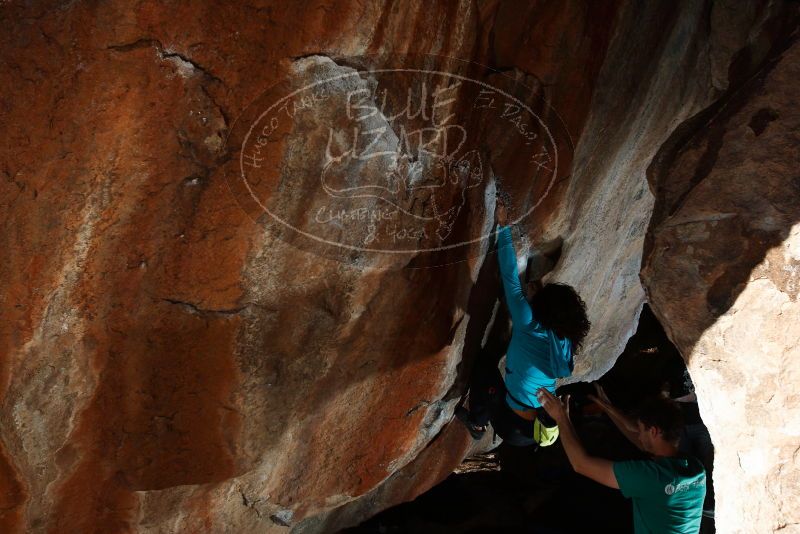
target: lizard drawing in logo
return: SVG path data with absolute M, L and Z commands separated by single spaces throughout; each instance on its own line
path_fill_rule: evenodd
M 451 234 L 455 220 L 466 202 L 468 190 L 478 186 L 484 179 L 485 168 L 480 153 L 474 149 L 461 154 L 443 155 L 423 149 L 418 150 L 416 159 L 400 149 L 356 155 L 354 150 L 349 150 L 338 156 L 330 154 L 330 142 L 321 176 L 321 184 L 327 194 L 336 198 L 374 198 L 379 199 L 395 207 L 421 225 L 434 224 L 436 234 L 442 242 Z

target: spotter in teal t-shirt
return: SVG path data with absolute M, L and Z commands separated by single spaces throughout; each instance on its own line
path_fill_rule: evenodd
M 699 531 L 706 488 L 706 474 L 700 461 L 692 457 L 659 457 L 654 459 L 614 462 L 613 469 L 620 489 L 624 497 L 632 499 L 635 534 L 695 534 Z

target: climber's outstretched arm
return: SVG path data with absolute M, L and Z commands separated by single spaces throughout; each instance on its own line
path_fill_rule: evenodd
M 513 324 L 528 324 L 532 319 L 532 312 L 521 286 L 518 272 L 516 255 L 513 244 L 510 226 L 498 226 L 497 240 L 498 244 L 497 252 L 500 272 L 507 304 Z

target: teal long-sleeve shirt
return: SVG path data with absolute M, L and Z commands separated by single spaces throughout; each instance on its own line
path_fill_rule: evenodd
M 572 345 L 568 338 L 561 339 L 551 330 L 546 328 L 537 321 L 521 286 L 510 226 L 499 226 L 497 234 L 497 250 L 499 266 L 507 304 L 512 322 L 512 336 L 507 350 L 505 382 L 508 393 L 506 400 L 511 407 L 517 409 L 536 408 L 541 407 L 535 392 L 542 387 L 555 394 L 556 379 L 570 375 L 573 368 Z

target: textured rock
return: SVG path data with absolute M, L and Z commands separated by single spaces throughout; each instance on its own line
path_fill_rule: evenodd
M 652 304 L 685 358 L 697 388 L 702 415 L 716 444 L 714 483 L 721 491 L 716 514 L 718 529 L 723 532 L 743 531 L 742 525 L 758 525 L 758 531 L 793 531 L 800 522 L 800 512 L 797 504 L 800 475 L 797 453 L 800 448 L 800 402 L 795 385 L 800 377 L 797 362 L 800 357 L 800 300 L 800 179 L 796 173 L 800 155 L 800 87 L 800 46 L 795 42 L 785 50 L 778 49 L 773 60 L 702 119 L 705 126 L 697 131 L 678 133 L 651 169 L 651 179 L 658 201 L 650 232 L 642 276 Z
M 547 226 L 546 236 L 560 234 L 568 241 L 562 259 L 550 278 L 569 282 L 579 290 L 589 305 L 592 330 L 586 344 L 586 356 L 577 361 L 575 379 L 596 379 L 609 369 L 634 330 L 645 295 L 638 281 L 645 232 L 653 207 L 654 199 L 645 180 L 646 169 L 654 156 L 676 128 L 700 111 L 716 102 L 726 85 L 715 73 L 726 70 L 738 50 L 747 50 L 755 62 L 763 60 L 762 42 L 773 39 L 761 19 L 773 19 L 780 10 L 772 6 L 750 7 L 744 10 L 729 10 L 719 2 L 711 6 L 693 2 L 676 9 L 668 3 L 649 6 L 647 10 L 630 6 L 619 14 L 617 36 L 606 54 L 605 67 L 600 73 L 588 120 L 576 149 L 572 177 L 565 195 L 566 203 Z
M 648 221 L 655 208 L 647 281 L 655 308 L 687 358 L 702 394 L 716 387 L 721 397 L 702 406 L 718 448 L 736 436 L 723 429 L 731 412 L 709 413 L 725 399 L 724 364 L 707 376 L 695 353 L 701 332 L 726 310 L 740 275 L 722 279 L 711 294 L 719 310 L 686 329 L 657 288 L 680 287 L 669 278 L 725 256 L 728 248 L 696 248 L 677 257 L 657 259 L 675 270 L 653 271 L 660 240 L 675 239 L 662 225 L 688 184 L 682 162 L 697 155 L 672 146 L 705 129 L 695 114 L 718 107 L 729 85 L 759 71 L 792 18 L 784 3 L 752 2 L 737 10 L 720 3 L 568 3 L 482 1 L 454 3 L 267 2 L 254 4 L 125 2 L 1 5 L 0 71 L 0 202 L 6 260 L 0 264 L 0 430 L 0 524 L 4 532 L 274 532 L 331 530 L 418 494 L 448 475 L 471 446 L 462 428 L 447 424 L 462 392 L 465 374 L 492 318 L 497 288 L 496 270 L 484 239 L 458 250 L 405 255 L 344 252 L 310 244 L 254 210 L 237 189 L 239 127 L 270 87 L 319 80 L 318 68 L 342 73 L 355 66 L 399 68 L 414 53 L 438 54 L 434 67 L 456 73 L 469 61 L 494 67 L 466 72 L 520 100 L 558 134 L 549 148 L 558 151 L 558 172 L 549 175 L 523 157 L 511 129 L 487 134 L 491 164 L 460 205 L 449 240 L 479 236 L 491 222 L 495 183 L 514 198 L 513 216 L 534 210 L 519 223 L 518 251 L 562 236 L 562 258 L 551 278 L 576 283 L 590 306 L 594 329 L 578 365 L 581 376 L 597 376 L 610 366 L 633 328 L 644 294 L 637 278 Z M 267 149 L 282 166 L 259 182 L 266 194 L 277 183 L 303 184 L 321 139 L 300 128 Z M 778 67 L 773 101 L 746 113 L 756 137 L 791 131 L 789 67 Z M 740 450 L 756 484 L 777 472 L 760 459 L 773 441 L 749 448 L 731 440 L 731 455 Z M 790 475 L 768 487 L 783 488 L 784 509 L 761 508 L 753 517 L 774 529 L 790 520 Z M 282 213 L 305 214 L 320 194 L 300 188 L 280 201 Z M 732 505 L 738 482 L 722 479 L 717 491 L 721 508 Z M 644 171 L 656 155 L 663 174 L 652 197 Z M 749 312 L 767 318 L 770 310 L 757 289 L 759 282 L 740 293 L 761 303 Z M 774 442 L 781 462 L 791 459 L 791 434 Z M 760 264 L 763 247 L 755 246 L 741 272 Z M 469 116 L 464 98 L 452 105 L 457 118 Z M 755 194 L 741 183 L 728 202 Z M 444 191 L 446 208 L 461 194 L 458 187 Z M 770 222 L 788 233 L 788 213 Z M 702 161 L 711 170 L 734 158 Z M 787 392 L 777 397 L 785 408 L 794 401 Z M 749 142 L 731 151 L 748 158 Z M 780 161 L 798 144 L 789 138 Z M 376 179 L 373 168 L 363 167 L 361 177 Z M 761 148 L 753 154 L 771 162 L 772 155 Z M 345 179 L 355 167 L 330 175 Z M 779 271 L 763 266 L 765 280 Z

